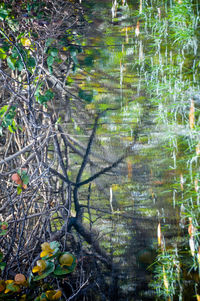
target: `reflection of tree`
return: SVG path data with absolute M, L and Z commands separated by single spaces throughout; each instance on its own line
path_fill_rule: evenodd
M 3 43 L 8 46 L 1 64 L 1 89 L 2 104 L 1 125 L 2 135 L 0 140 L 2 157 L 0 161 L 1 171 L 1 199 L 0 204 L 1 220 L 7 222 L 9 226 L 7 235 L 1 236 L 1 248 L 5 255 L 4 259 L 8 264 L 4 272 L 4 277 L 21 272 L 25 274 L 30 271 L 35 262 L 40 251 L 40 245 L 45 241 L 60 241 L 63 249 L 75 253 L 78 259 L 78 270 L 72 277 L 71 283 L 66 279 L 63 284 L 66 297 L 79 295 L 87 293 L 98 286 L 103 299 L 109 294 L 117 295 L 115 288 L 117 279 L 115 270 L 112 266 L 112 258 L 101 245 L 98 234 L 90 225 L 83 222 L 83 211 L 93 212 L 90 206 L 91 183 L 100 177 L 105 175 L 120 164 L 126 156 L 126 152 L 117 159 L 102 158 L 95 148 L 96 132 L 100 118 L 106 112 L 91 114 L 84 109 L 84 101 L 78 97 L 76 91 L 67 87 L 66 82 L 71 71 L 76 65 L 76 53 L 79 49 L 68 47 L 67 39 L 73 40 L 75 36 L 69 31 L 65 34 L 64 28 L 78 30 L 82 21 L 80 10 L 78 15 L 73 13 L 77 7 L 62 3 L 62 11 L 60 8 L 61 2 L 48 1 L 42 20 L 36 17 L 38 12 L 43 6 L 33 6 L 29 13 L 29 19 L 24 23 L 19 21 L 10 28 L 5 21 L 10 20 L 7 16 L 0 32 Z M 16 172 L 24 172 L 29 176 L 28 187 L 22 187 L 12 182 L 11 177 Z M 106 293 L 107 286 L 104 274 L 104 268 L 113 269 L 114 276 L 110 291 Z M 74 120 L 86 123 L 80 130 L 84 137 L 83 141 L 75 138 L 77 131 Z M 16 12 L 18 20 L 23 20 L 21 11 L 17 8 Z M 59 115 L 63 118 L 67 113 L 66 123 L 59 122 Z M 95 172 L 91 175 L 89 166 L 95 166 Z M 84 205 L 80 199 L 85 199 L 88 205 Z M 22 33 L 23 41 L 18 35 Z M 33 31 L 29 30 L 33 25 Z M 28 30 L 30 35 L 25 34 Z

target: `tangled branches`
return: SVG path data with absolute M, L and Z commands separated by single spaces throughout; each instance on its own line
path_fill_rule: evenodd
M 75 254 L 78 260 L 78 268 L 71 278 L 56 282 L 62 289 L 67 300 L 75 299 L 96 287 L 100 288 L 100 293 L 105 300 L 104 290 L 107 284 L 102 276 L 101 265 L 112 270 L 112 262 L 111 258 L 99 243 L 99 234 L 92 228 L 91 218 L 89 225 L 83 222 L 84 209 L 91 216 L 90 198 L 91 194 L 91 183 L 102 175 L 106 174 L 121 163 L 125 157 L 125 154 L 111 162 L 108 158 L 104 158 L 92 149 L 95 142 L 96 132 L 102 113 L 95 114 L 93 123 L 93 116 L 87 114 L 84 109 L 84 101 L 79 98 L 75 90 L 67 86 L 67 80 L 70 73 L 76 66 L 76 54 L 80 51 L 80 47 L 72 45 L 84 23 L 80 8 L 66 1 L 48 1 L 39 2 L 31 1 L 27 4 L 21 3 L 15 11 L 15 1 L 6 3 L 0 7 L 4 14 L 1 18 L 1 60 L 0 76 L 1 92 L 0 127 L 1 131 L 0 144 L 1 159 L 0 164 L 0 221 L 5 222 L 8 226 L 6 235 L 2 235 L 0 239 L 1 246 L 7 265 L 3 273 L 4 278 L 12 277 L 17 273 L 29 274 L 40 253 L 40 246 L 43 242 L 60 241 L 63 251 L 70 251 Z M 87 139 L 82 142 L 74 137 L 75 131 L 73 121 L 81 118 L 85 121 L 84 135 Z M 13 181 L 15 173 L 20 180 Z M 91 168 L 96 171 L 90 175 Z M 89 126 L 88 120 L 93 125 Z

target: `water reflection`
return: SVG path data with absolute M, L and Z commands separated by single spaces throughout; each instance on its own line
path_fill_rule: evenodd
M 198 300 L 199 264 L 200 251 L 199 246 L 199 144 L 199 54 L 198 50 L 199 2 L 185 0 L 177 1 L 138 1 L 134 4 L 129 1 L 115 1 L 84 1 L 85 10 L 92 22 L 88 30 L 87 36 L 81 42 L 85 51 L 79 56 L 80 68 L 77 72 L 81 78 L 77 83 L 81 91 L 79 95 L 87 102 L 86 109 L 91 111 L 113 108 L 102 119 L 102 126 L 98 131 L 98 140 L 105 151 L 103 155 L 108 160 L 114 160 L 132 143 L 135 130 L 139 130 L 137 144 L 129 149 L 129 158 L 115 170 L 115 175 L 109 176 L 95 182 L 97 189 L 92 195 L 94 207 L 108 212 L 101 221 L 97 220 L 95 225 L 108 234 L 104 238 L 104 246 L 113 254 L 115 262 L 119 262 L 120 268 L 118 283 L 120 292 L 117 299 L 124 300 Z M 155 273 L 153 285 L 155 292 L 148 285 L 153 279 Z M 157 264 L 147 268 L 157 257 Z

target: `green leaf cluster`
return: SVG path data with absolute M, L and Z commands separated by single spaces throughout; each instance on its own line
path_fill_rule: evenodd
M 41 259 L 40 262 L 40 266 L 43 266 L 44 268 L 35 272 L 34 268 L 38 269 L 37 268 L 37 266 L 33 268 L 33 271 L 31 275 L 31 279 L 32 277 L 34 282 L 45 278 L 51 274 L 53 276 L 61 276 L 65 275 L 74 271 L 76 267 L 77 261 L 75 256 L 68 252 L 61 252 L 60 249 L 60 243 L 56 241 L 55 241 L 48 243 L 44 243 L 45 245 L 43 249 L 43 251 L 40 255 Z M 66 263 L 65 260 L 65 255 L 66 257 Z M 34 274 L 38 273 L 38 275 Z
M 44 94 L 41 94 L 40 92 L 36 94 L 35 93 L 36 99 L 39 103 L 43 105 L 46 104 L 46 103 L 54 98 L 54 94 L 51 89 L 47 89 L 49 90 L 46 90 Z
M 15 132 L 17 128 L 15 123 L 14 118 L 16 114 L 16 107 L 14 106 L 9 107 L 7 104 L 0 109 L 0 119 L 2 120 L 0 128 L 0 135 L 2 135 L 2 129 L 4 128 L 8 128 L 8 129 L 11 133 Z

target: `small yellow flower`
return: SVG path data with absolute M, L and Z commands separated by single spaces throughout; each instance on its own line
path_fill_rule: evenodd
M 50 291 L 46 291 L 46 294 L 45 292 L 47 298 L 50 300 L 56 300 L 60 299 L 61 295 L 62 297 L 62 292 L 59 290 L 48 290 Z
M 34 266 L 32 270 L 33 273 L 37 273 L 37 271 L 39 275 L 43 273 L 42 272 L 46 269 L 46 262 L 43 260 L 38 260 L 37 262 L 37 266 Z
M 51 248 L 49 243 L 45 242 L 41 245 L 42 251 L 40 254 L 40 257 L 50 256 L 49 257 L 53 255 L 54 250 L 52 249 Z

